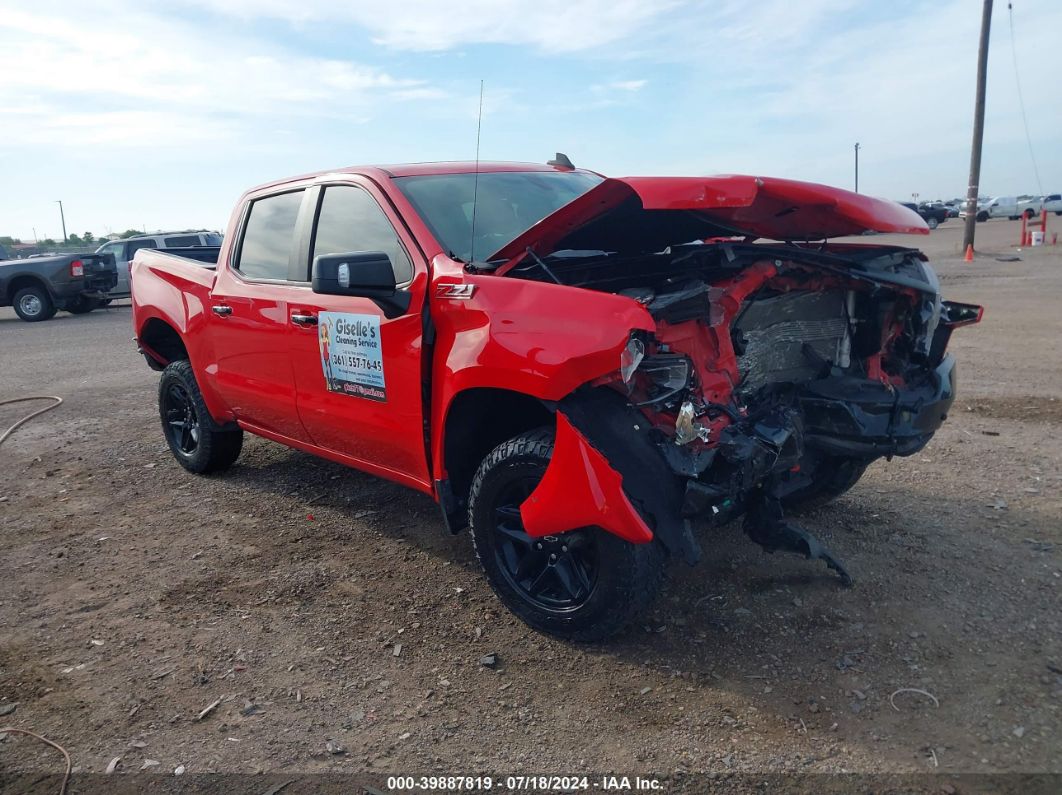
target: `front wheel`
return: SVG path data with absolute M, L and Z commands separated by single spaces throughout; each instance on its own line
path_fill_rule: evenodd
M 622 630 L 649 606 L 663 582 L 667 555 L 660 543 L 632 544 L 598 527 L 584 527 L 553 536 L 535 538 L 524 532 L 519 508 L 541 480 L 553 452 L 553 431 L 542 429 L 517 436 L 495 448 L 481 464 L 473 480 L 469 500 L 469 516 L 475 550 L 492 589 L 509 610 L 534 629 L 569 640 L 590 642 L 602 640 Z
M 981 222 L 986 222 L 989 218 L 988 212 L 981 212 L 976 215 L 976 221 Z
M 849 491 L 860 479 L 870 464 L 870 460 L 841 456 L 825 456 L 812 463 L 808 484 L 788 494 L 781 499 L 784 507 L 795 512 L 810 511 L 825 505 Z M 802 469 L 806 468 L 802 461 Z
M 194 376 L 190 363 L 186 360 L 177 360 L 164 367 L 159 385 L 159 410 L 164 436 L 173 455 L 182 466 L 193 473 L 202 474 L 224 470 L 235 462 L 242 450 L 242 429 L 219 430 L 210 416 Z

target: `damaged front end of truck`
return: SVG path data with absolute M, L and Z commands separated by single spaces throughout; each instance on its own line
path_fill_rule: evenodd
M 549 537 L 574 527 L 595 525 L 636 543 L 658 538 L 672 555 L 693 563 L 701 556 L 694 523 L 724 524 L 743 515 L 746 534 L 769 551 L 788 551 L 824 561 L 847 585 L 852 580 L 841 561 L 785 514 L 844 492 L 876 458 L 911 455 L 922 449 L 945 420 L 955 396 L 956 367 L 946 348 L 955 328 L 980 321 L 982 308 L 942 300 L 936 276 L 918 250 L 894 246 L 830 244 L 828 238 L 871 232 L 925 232 L 923 221 L 900 206 L 816 185 L 746 177 L 608 180 L 515 240 L 479 269 L 510 278 L 552 283 L 626 297 L 650 314 L 654 328 L 633 330 L 612 372 L 599 376 L 552 404 L 557 416 L 555 450 L 544 477 L 520 508 L 524 529 L 532 537 Z

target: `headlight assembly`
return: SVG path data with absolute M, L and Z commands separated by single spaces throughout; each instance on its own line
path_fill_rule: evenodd
M 690 378 L 690 363 L 687 357 L 681 354 L 657 354 L 644 357 L 638 372 L 645 375 L 651 383 L 649 399 L 635 405 L 650 405 L 678 395 L 687 388 Z

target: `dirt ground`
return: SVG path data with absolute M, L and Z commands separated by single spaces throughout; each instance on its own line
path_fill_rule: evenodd
M 134 351 L 128 307 L 27 325 L 0 309 L 0 399 L 54 393 L 67 402 L 18 431 L 0 450 L 0 715 L 0 723 L 35 730 L 65 745 L 78 772 L 101 773 L 116 756 L 121 780 L 212 772 L 279 774 L 286 780 L 316 773 L 673 773 L 940 772 L 1062 772 L 1062 495 L 1062 247 L 1021 250 L 1015 263 L 995 259 L 1016 252 L 1017 224 L 999 220 L 978 225 L 980 255 L 972 265 L 961 262 L 961 225 L 952 219 L 927 238 L 901 241 L 923 247 L 936 263 L 947 298 L 986 305 L 985 321 L 954 336 L 961 393 L 949 421 L 927 449 L 911 458 L 876 462 L 852 493 L 803 521 L 845 561 L 857 584 L 845 591 L 822 565 L 791 556 L 766 556 L 733 525 L 702 537 L 706 560 L 696 568 L 674 563 L 669 583 L 650 620 L 605 646 L 572 646 L 532 632 L 504 611 L 482 578 L 467 535 L 449 536 L 428 497 L 251 436 L 237 465 L 222 477 L 193 477 L 173 462 L 160 433 L 155 397 L 157 377 Z M 58 753 L 11 734 L 0 745 L 0 777 L 62 770 Z M 0 430 L 25 412 L 0 406 Z M 488 652 L 499 657 L 494 670 L 480 664 Z

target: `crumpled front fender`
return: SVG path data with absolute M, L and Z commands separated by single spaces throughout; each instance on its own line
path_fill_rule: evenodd
M 617 392 L 607 387 L 578 389 L 557 403 L 557 429 L 553 456 L 542 481 L 520 508 L 526 531 L 533 536 L 550 535 L 587 526 L 598 526 L 632 543 L 660 542 L 669 553 L 693 565 L 700 557 L 700 550 L 688 521 L 680 514 L 686 482 L 674 474 L 650 437 L 650 425 L 642 413 Z
M 554 535 L 584 526 L 598 526 L 632 543 L 645 543 L 653 540 L 653 533 L 631 503 L 622 487 L 622 477 L 571 423 L 564 414 L 558 412 L 553 455 L 542 480 L 520 508 L 524 529 L 533 538 Z

